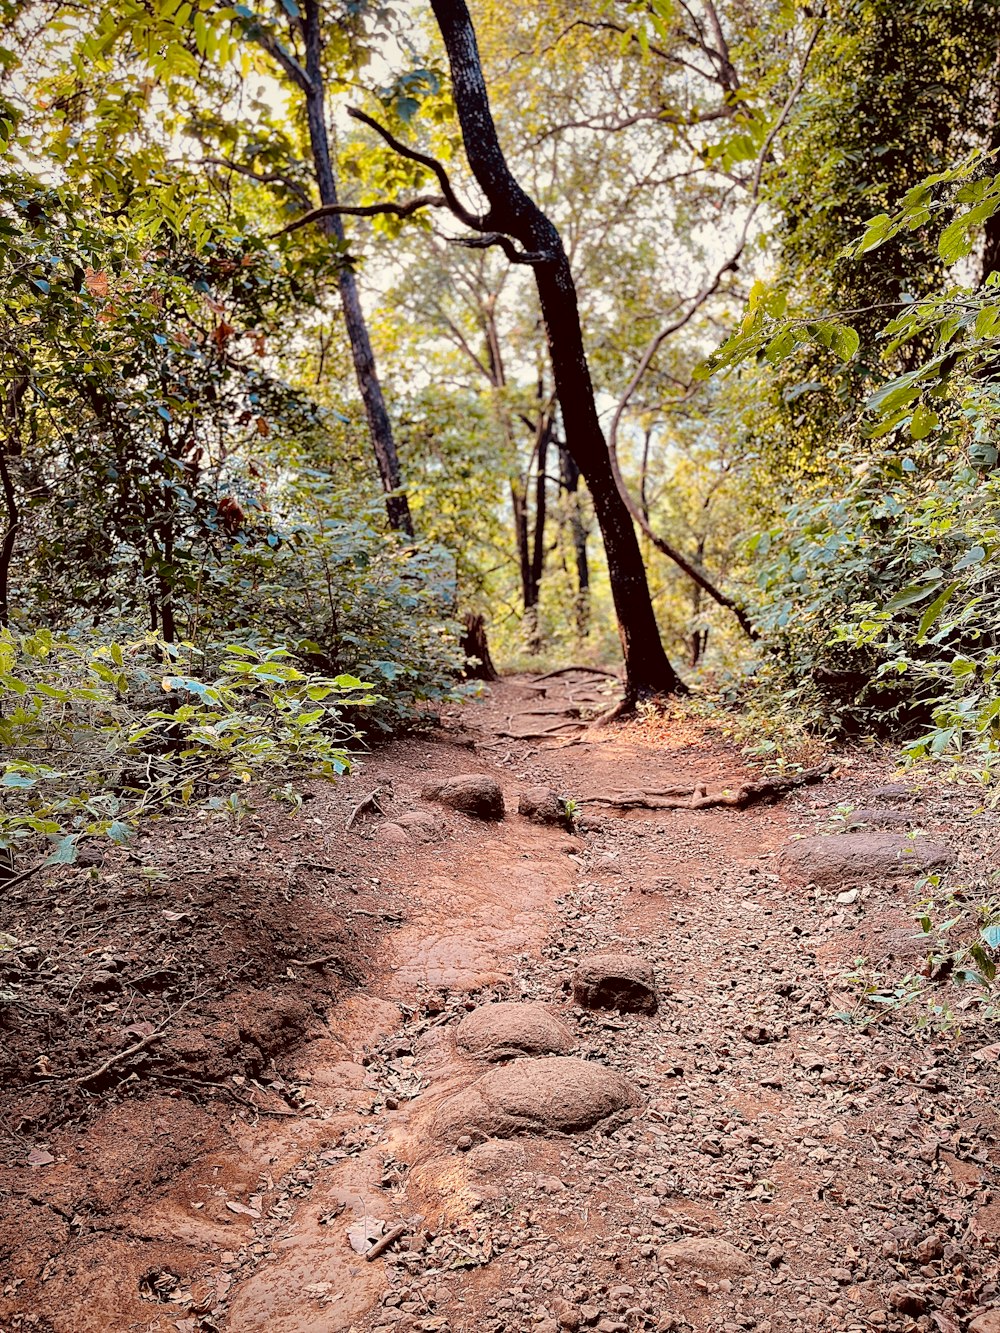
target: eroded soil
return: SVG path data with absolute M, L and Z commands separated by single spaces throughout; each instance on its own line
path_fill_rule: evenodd
M 592 677 L 571 673 L 541 682 L 510 681 L 446 719 L 437 733 L 396 742 L 333 789 L 317 789 L 298 815 L 256 813 L 235 836 L 192 825 L 153 835 L 124 861 L 66 871 L 41 887 L 29 880 L 5 900 L 2 926 L 18 943 L 0 956 L 0 1060 L 5 1164 L 0 1233 L 0 1331 L 314 1333 L 431 1330 L 471 1333 L 572 1330 L 865 1330 L 997 1333 L 1000 1164 L 997 1061 L 1000 1033 L 983 1021 L 974 992 L 952 988 L 964 1031 L 918 1037 L 894 1013 L 869 1021 L 843 977 L 861 955 L 892 979 L 920 967 L 927 947 L 913 932 L 913 873 L 813 884 L 781 858 L 791 838 L 840 828 L 846 808 L 876 808 L 891 827 L 942 839 L 957 859 L 953 883 L 986 883 L 995 866 L 995 826 L 959 788 L 877 793 L 898 777 L 871 757 L 840 756 L 831 777 L 776 804 L 739 809 L 616 810 L 593 798 L 676 787 L 732 788 L 751 775 L 736 750 L 708 730 L 677 721 L 586 731 L 567 723 L 601 702 Z M 569 1028 L 571 1052 L 634 1090 L 634 1105 L 589 1129 L 540 1133 L 531 1107 L 574 1101 L 542 1054 L 516 1060 L 521 1134 L 496 1138 L 478 1110 L 486 1067 L 454 1040 L 463 1016 L 496 999 L 540 1001 Z M 653 1016 L 579 1008 L 571 997 L 576 960 L 595 951 L 637 954 L 654 964 L 660 1007 Z M 425 783 L 460 773 L 491 775 L 503 786 L 508 816 L 482 823 L 420 797 Z M 517 793 L 540 782 L 582 803 L 576 834 L 517 816 Z M 372 1260 L 363 1251 L 399 1231 Z

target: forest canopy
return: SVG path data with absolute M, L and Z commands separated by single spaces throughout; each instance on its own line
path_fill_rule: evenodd
M 625 707 L 692 692 L 710 706 L 740 710 L 759 753 L 776 750 L 782 725 L 883 740 L 994 785 L 1000 734 L 1000 611 L 992 589 L 1000 511 L 1000 51 L 988 0 L 867 0 L 741 4 L 678 0 L 386 5 L 359 0 L 221 4 L 213 0 L 0 0 L 0 741 L 4 748 L 1 844 L 71 861 L 89 837 L 127 841 L 140 817 L 189 802 L 237 814 L 248 783 L 296 804 L 296 777 L 342 772 L 356 739 L 407 726 L 488 669 L 580 661 L 622 669 Z

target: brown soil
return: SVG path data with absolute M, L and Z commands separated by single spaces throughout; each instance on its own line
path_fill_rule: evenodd
M 8 894 L 1 926 L 17 943 L 0 954 L 0 1124 L 5 1158 L 0 1218 L 0 1332 L 358 1333 L 679 1330 L 718 1333 L 812 1330 L 960 1333 L 999 1302 L 1000 1164 L 996 1028 L 984 1020 L 973 989 L 946 986 L 964 1030 L 916 1033 L 904 1014 L 863 1010 L 843 976 L 862 955 L 900 981 L 927 952 L 913 932 L 914 885 L 897 877 L 862 880 L 856 893 L 781 879 L 779 853 L 793 835 L 833 831 L 848 807 L 882 809 L 892 767 L 869 756 L 843 756 L 826 782 L 747 809 L 615 810 L 586 799 L 643 789 L 732 788 L 758 775 L 711 729 L 672 719 L 520 739 L 599 705 L 592 679 L 573 672 L 541 682 L 509 681 L 445 719 L 439 732 L 389 745 L 334 788 L 316 788 L 295 817 L 265 803 L 234 833 L 198 821 L 156 829 L 126 857 L 28 882 Z M 975 794 L 935 782 L 895 802 L 903 823 L 946 841 L 959 856 L 952 883 L 986 883 L 995 866 L 996 820 L 977 811 Z M 573 1033 L 573 1050 L 485 1064 L 454 1040 L 459 1019 L 494 999 L 540 1002 Z M 591 953 L 641 955 L 656 968 L 660 1006 L 653 1016 L 582 1009 L 571 998 L 575 961 Z M 420 797 L 427 785 L 470 772 L 498 780 L 508 817 L 488 824 Z M 576 835 L 516 815 L 518 792 L 543 784 L 583 804 Z M 598 1108 L 596 1128 L 544 1133 L 547 1108 L 572 1126 L 577 1097 Z M 463 1132 L 454 1109 L 476 1104 L 490 1113 Z M 361 1252 L 398 1227 L 403 1230 L 370 1261 Z

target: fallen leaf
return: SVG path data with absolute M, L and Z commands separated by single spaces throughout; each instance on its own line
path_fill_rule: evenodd
M 27 1159 L 28 1164 L 33 1167 L 42 1166 L 54 1163 L 55 1159 L 47 1150 L 36 1148 L 29 1153 Z
M 155 1025 L 149 1021 L 138 1021 L 124 1029 L 125 1035 L 133 1035 L 142 1038 L 150 1036 L 156 1031 Z
M 856 889 L 851 889 L 838 895 L 836 900 L 839 904 L 850 905 L 857 901 L 860 892 Z

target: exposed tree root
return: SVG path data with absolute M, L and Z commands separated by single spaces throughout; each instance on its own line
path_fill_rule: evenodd
M 584 673 L 606 677 L 611 679 L 620 680 L 619 673 L 604 669 L 580 665 L 571 665 L 534 677 L 534 681 L 539 682 L 575 672 Z
M 534 740 L 543 739 L 557 734 L 569 726 L 579 730 L 584 729 L 587 724 L 579 721 L 567 721 L 539 731 L 522 733 L 517 733 L 510 731 L 498 731 L 493 733 L 501 738 L 523 740 Z
M 793 775 L 768 778 L 743 784 L 734 789 L 724 789 L 710 794 L 706 784 L 698 784 L 693 789 L 676 787 L 647 791 L 623 792 L 613 796 L 590 796 L 582 798 L 585 802 L 605 805 L 620 810 L 637 809 L 702 809 L 716 807 L 743 809 L 753 805 L 777 800 L 790 790 L 820 782 L 833 768 L 832 761 Z

